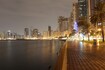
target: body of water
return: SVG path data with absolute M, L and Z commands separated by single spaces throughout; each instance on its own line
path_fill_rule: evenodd
M 51 67 L 51 70 L 53 70 L 54 66 L 56 62 L 58 54 L 57 56 L 57 54 L 62 46 L 63 46 L 63 42 L 58 40 L 34 40 L 36 41 L 28 40 L 18 40 L 14 41 L 0 41 L 0 70 L 48 70 L 49 66 Z

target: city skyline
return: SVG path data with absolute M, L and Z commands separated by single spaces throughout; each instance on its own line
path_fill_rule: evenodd
M 46 31 L 48 26 L 51 26 L 53 31 L 54 30 L 57 28 L 58 22 L 58 20 L 57 22 L 59 16 L 63 16 L 68 17 L 70 16 L 70 13 L 72 9 L 72 0 L 45 0 L 44 1 L 42 0 L 38 1 L 40 0 L 0 0 L 0 16 L 1 14 L 0 19 L 0 32 L 8 32 L 6 31 L 11 30 L 13 32 L 20 33 L 18 34 L 23 34 L 24 32 L 24 28 L 36 28 L 41 32 Z

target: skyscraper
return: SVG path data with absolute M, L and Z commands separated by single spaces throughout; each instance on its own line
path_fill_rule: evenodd
M 59 31 L 62 32 L 66 31 L 68 28 L 69 18 L 66 18 L 62 16 L 59 16 L 58 20 L 59 26 Z
M 94 8 L 99 1 L 105 2 L 105 0 L 88 0 L 88 20 L 90 23 L 90 18 L 94 13 Z
M 38 35 L 38 29 L 33 29 L 32 33 L 32 37 L 36 37 L 37 39 Z
M 87 12 L 88 0 L 78 0 L 79 10 L 79 17 L 83 17 L 81 16 L 87 17 Z
M 24 35 L 25 37 L 29 37 L 29 28 L 25 28 L 24 31 Z
M 51 35 L 51 26 L 48 26 L 48 34 L 50 38 Z
M 12 35 L 11 30 L 8 30 L 7 32 L 7 36 L 5 37 L 10 38 L 12 37 Z
M 88 10 L 89 16 L 93 16 L 92 15 L 94 12 L 94 8 L 98 0 L 88 0 Z
M 78 21 L 79 15 L 79 8 L 78 10 L 79 6 L 78 3 L 73 3 L 73 10 L 72 11 L 73 15 L 73 19 L 74 23 L 76 21 Z

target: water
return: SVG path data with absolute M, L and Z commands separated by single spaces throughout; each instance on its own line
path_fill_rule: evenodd
M 51 66 L 51 70 L 53 70 L 55 64 L 57 59 L 57 53 L 63 44 L 64 43 L 58 40 L 38 40 L 32 41 L 28 40 L 26 41 L 24 40 L 20 41 L 22 40 L 18 40 L 16 41 L 0 41 L 0 70 L 48 70 L 48 67 Z

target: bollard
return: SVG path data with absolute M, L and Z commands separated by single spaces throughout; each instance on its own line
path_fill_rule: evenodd
M 97 39 L 93 39 L 93 45 L 95 45 L 96 47 L 97 43 Z

